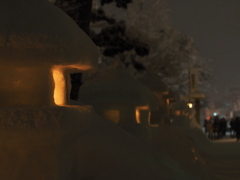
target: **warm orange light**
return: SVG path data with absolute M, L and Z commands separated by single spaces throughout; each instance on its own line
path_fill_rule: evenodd
M 181 112 L 182 111 L 179 110 L 175 111 L 175 115 L 179 116 L 180 114 L 181 116 Z
M 168 99 L 166 99 L 167 105 L 171 104 L 170 103 L 170 100 Z
M 53 66 L 52 71 L 52 73 L 54 81 L 55 88 L 54 89 L 54 101 L 56 105 L 62 106 L 67 105 L 67 96 L 66 98 L 67 90 L 67 86 L 64 73 L 67 70 L 72 70 L 70 71 L 78 70 L 76 71 L 83 70 L 87 70 L 91 68 L 91 67 L 87 65 L 82 65 L 77 64 L 73 65 L 67 65 Z
M 112 121 L 117 124 L 119 123 L 120 118 L 120 114 L 119 110 L 108 110 L 104 112 L 104 116 L 108 119 Z
M 149 110 L 149 106 L 140 106 L 136 107 L 135 113 L 136 117 L 136 120 L 139 125 L 141 122 L 140 118 L 141 118 L 140 114 L 140 110 Z
M 135 112 L 136 116 L 136 120 L 138 124 L 142 123 L 140 121 L 140 113 L 138 109 L 137 108 Z
M 66 100 L 65 96 L 66 92 L 66 86 L 65 79 L 63 74 L 63 70 L 60 68 L 55 68 L 52 70 L 54 82 L 55 83 L 54 94 L 54 100 L 55 104 L 61 106 L 66 105 Z
M 187 105 L 189 108 L 193 108 L 193 104 L 191 103 L 187 103 Z

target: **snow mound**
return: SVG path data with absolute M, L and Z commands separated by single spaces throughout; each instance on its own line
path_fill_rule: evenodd
M 240 148 L 239 143 L 227 143 L 209 140 L 203 133 L 202 130 L 197 127 L 182 126 L 180 127 L 169 125 L 162 125 L 157 128 L 152 128 L 152 143 L 161 151 L 166 152 L 167 156 L 179 163 L 180 168 L 185 171 L 190 173 L 194 176 L 198 177 L 205 180 L 227 180 L 231 179 L 238 180 L 240 175 L 239 166 L 240 166 L 239 157 Z
M 158 101 L 156 96 L 146 87 L 132 76 L 130 74 L 125 68 L 120 65 L 111 71 L 102 75 L 98 78 L 87 83 L 82 86 L 79 93 L 80 98 L 79 100 L 87 104 L 96 105 L 111 104 L 115 104 L 127 106 L 131 105 L 138 106 L 144 106 L 148 105 L 152 109 L 158 109 Z
M 172 160 L 163 152 L 156 151 L 152 146 L 132 136 L 118 126 L 106 120 L 101 118 L 93 112 L 91 108 L 86 106 L 81 107 L 75 106 L 73 107 L 55 107 L 29 108 L 7 108 L 1 110 L 0 149 L 0 179 L 16 180 L 19 179 L 33 180 L 31 179 L 41 180 L 45 179 L 62 180 L 85 179 L 102 180 L 112 179 L 116 180 L 131 179 L 147 180 L 162 179 L 196 179 L 183 171 L 182 171 L 176 162 Z
M 78 63 L 91 66 L 96 67 L 97 63 L 98 51 L 96 46 L 90 39 L 67 14 L 55 6 L 47 0 L 3 0 L 0 7 L 0 63 L 8 63 L 16 65 L 20 65 L 29 66 L 29 60 L 33 63 L 42 65 L 44 64 L 53 65 L 78 64 Z

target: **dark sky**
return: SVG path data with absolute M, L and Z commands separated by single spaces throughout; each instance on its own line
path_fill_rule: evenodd
M 201 56 L 212 61 L 208 64 L 212 70 L 215 77 L 216 87 L 219 88 L 220 92 L 226 92 L 227 89 L 231 87 L 240 86 L 240 0 L 168 0 L 168 4 L 171 11 L 170 13 L 174 24 L 178 30 L 193 37 L 197 48 Z

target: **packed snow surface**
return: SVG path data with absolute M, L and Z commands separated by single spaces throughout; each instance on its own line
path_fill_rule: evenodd
M 26 107 L 4 108 L 0 109 L 0 153 L 1 162 L 0 165 L 0 179 L 13 180 L 31 179 L 47 180 L 51 179 L 58 180 L 84 179 L 105 180 L 112 179 L 116 180 L 135 179 L 145 180 L 164 179 L 180 179 L 184 180 L 189 179 L 208 179 L 215 180 L 239 179 L 240 175 L 239 164 L 240 144 L 236 142 L 226 143 L 221 143 L 209 141 L 198 127 L 184 126 L 162 125 L 156 128 L 148 129 L 151 134 L 151 138 L 147 141 L 136 135 L 142 129 L 147 127 L 139 125 L 133 125 L 127 131 L 95 114 L 93 110 L 90 106 L 82 106 L 60 107 L 52 107 L 30 108 Z
M 123 68 L 121 64 L 110 71 L 93 80 L 82 85 L 79 94 L 80 99 L 78 100 L 87 104 L 123 104 L 130 107 L 131 105 L 138 106 L 148 106 L 152 109 L 158 109 L 158 100 L 156 96 L 149 89 L 134 78 L 128 71 L 124 66 Z

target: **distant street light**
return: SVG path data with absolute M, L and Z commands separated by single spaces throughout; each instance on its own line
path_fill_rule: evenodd
M 187 105 L 190 109 L 193 108 L 193 104 L 191 103 L 187 103 Z

